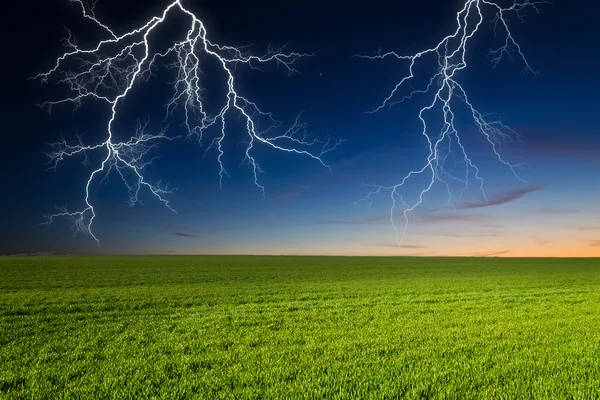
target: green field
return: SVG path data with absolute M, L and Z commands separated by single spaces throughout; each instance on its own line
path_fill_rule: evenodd
M 409 258 L 209 256 L 143 256 L 95 257 L 0 257 L 0 398 L 203 398 L 207 399 L 260 398 L 352 399 L 415 398 L 600 398 L 600 259 Z

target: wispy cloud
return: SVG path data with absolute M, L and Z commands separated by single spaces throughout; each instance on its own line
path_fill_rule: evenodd
M 396 244 L 382 243 L 375 243 L 377 244 L 373 244 L 370 246 L 379 247 L 399 248 L 406 249 L 422 249 L 429 248 L 429 246 L 417 245 Z
M 544 238 L 536 237 L 531 238 L 536 242 L 536 244 L 543 246 L 547 244 L 552 243 L 552 241 L 548 239 Z
M 409 216 L 409 224 L 433 224 L 461 222 L 466 222 L 477 223 L 492 227 L 501 227 L 501 225 L 492 224 L 489 216 L 478 214 L 467 215 L 455 214 L 441 214 L 433 212 L 434 213 L 425 213 L 413 214 Z M 315 222 L 320 225 L 372 225 L 390 221 L 390 214 L 385 214 L 371 217 L 355 219 L 320 219 Z M 397 223 L 405 217 L 401 211 L 395 214 L 394 218 Z
M 295 197 L 299 196 L 300 194 L 311 187 L 311 185 L 307 184 L 302 184 L 294 187 L 286 191 L 281 192 L 274 198 L 277 200 L 284 200 Z
M 465 239 L 466 238 L 470 238 L 493 237 L 500 237 L 504 235 L 498 233 L 488 232 L 479 232 L 477 233 L 427 233 L 427 235 L 432 236 L 436 236 Z
M 427 213 L 421 213 L 423 214 L 410 215 L 409 224 L 434 224 L 449 223 L 464 222 L 475 223 L 495 228 L 502 227 L 501 225 L 493 224 L 489 216 L 479 214 L 471 215 Z M 390 219 L 390 214 L 388 214 L 352 220 L 335 219 L 329 220 L 317 220 L 316 223 L 320 225 L 370 225 L 382 223 L 389 223 Z M 394 217 L 397 223 L 404 218 L 403 213 L 399 211 Z
M 600 240 L 595 240 L 591 241 L 589 245 L 592 247 L 600 247 Z
M 579 225 L 572 228 L 581 231 L 599 231 L 600 229 L 600 225 Z
M 474 254 L 473 256 L 487 257 L 491 257 L 505 254 L 510 253 L 510 250 L 504 250 L 502 251 L 498 251 L 494 252 L 484 253 Z
M 209 226 L 193 227 L 186 228 L 181 226 L 182 229 L 177 230 L 173 229 L 169 230 L 175 236 L 190 238 L 200 238 L 209 236 L 223 234 L 221 233 L 225 232 L 238 229 L 235 225 L 220 225 L 216 226 Z M 195 231 L 197 233 L 192 233 Z
M 527 146 L 519 149 L 525 151 L 527 156 L 536 156 L 554 160 L 559 156 L 581 159 L 584 158 L 588 161 L 596 162 L 600 162 L 600 143 L 596 140 L 590 140 L 590 138 L 597 138 L 598 134 L 597 129 L 593 130 L 574 130 L 566 131 L 563 129 L 533 129 L 529 128 L 525 130 L 518 129 L 526 139 Z
M 389 221 L 389 213 L 388 215 L 365 218 L 353 220 L 317 220 L 316 223 L 322 225 L 359 225 L 376 224 L 385 221 Z
M 582 211 L 581 209 L 575 208 L 541 208 L 536 210 L 538 213 L 545 214 L 573 214 Z
M 179 232 L 175 232 L 174 235 L 176 236 L 190 238 L 198 238 L 199 236 L 194 234 L 188 233 Z
M 439 214 L 431 213 L 433 214 L 420 214 L 415 217 L 414 222 L 419 223 L 432 223 L 434 224 L 446 222 L 488 222 L 490 218 L 484 215 L 479 215 Z
M 424 224 L 429 224 L 438 225 L 444 223 L 458 223 L 456 222 L 472 223 L 489 228 L 502 228 L 503 226 L 492 222 L 492 220 L 489 216 L 480 214 L 463 215 L 457 214 L 437 214 L 433 213 L 431 214 L 421 214 L 415 217 L 416 218 L 409 223 Z
M 513 252 L 510 250 L 504 250 L 500 251 L 492 251 L 488 252 L 468 253 L 469 252 L 461 253 L 455 253 L 439 252 L 429 253 L 413 254 L 417 256 L 442 257 L 493 257 L 502 255 L 507 254 Z
M 559 145 L 548 145 L 544 144 L 536 146 L 531 149 L 530 153 L 536 154 L 543 157 L 554 157 L 559 156 L 583 158 L 593 162 L 600 162 L 600 147 L 598 144 L 590 143 L 562 143 Z M 548 141 L 548 143 L 555 143 L 555 141 Z
M 505 192 L 497 194 L 492 197 L 488 197 L 488 201 L 484 201 L 461 204 L 455 208 L 462 209 L 471 209 L 487 207 L 499 205 L 508 203 L 517 200 L 530 193 L 536 192 L 541 190 L 544 188 L 541 186 L 532 186 L 527 188 L 517 189 L 512 189 Z

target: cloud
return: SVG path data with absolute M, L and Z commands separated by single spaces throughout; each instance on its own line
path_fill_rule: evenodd
M 492 218 L 489 216 L 481 214 L 472 214 L 468 215 L 454 214 L 443 214 L 431 213 L 427 214 L 423 213 L 424 214 L 417 214 L 413 219 L 409 219 L 409 224 L 429 224 L 438 225 L 444 223 L 452 223 L 461 222 L 478 224 L 478 225 L 490 228 L 502 228 L 503 226 L 492 222 Z M 457 235 L 457 237 L 465 237 L 462 235 Z
M 455 254 L 447 253 L 439 253 L 432 256 L 443 257 L 493 257 L 501 255 L 510 253 L 512 251 L 510 250 L 503 250 L 501 251 L 482 252 L 474 253 L 453 253 Z
M 434 253 L 428 253 L 414 254 L 414 256 L 438 257 L 493 257 L 511 253 L 511 250 L 503 250 L 501 251 L 486 252 L 472 253 L 448 253 L 444 252 Z
M 544 188 L 541 186 L 531 186 L 531 187 L 520 189 L 512 189 L 507 191 L 503 193 L 497 194 L 493 197 L 488 198 L 488 201 L 475 202 L 471 203 L 466 203 L 458 206 L 455 208 L 462 209 L 471 209 L 487 207 L 499 205 L 511 202 L 519 199 L 527 194 L 539 191 Z
M 417 245 L 401 245 L 397 244 L 379 243 L 375 243 L 377 244 L 372 244 L 372 246 L 379 247 L 401 248 L 406 249 L 422 249 L 429 248 L 429 246 Z
M 179 232 L 175 232 L 174 235 L 176 236 L 190 238 L 198 238 L 199 236 L 194 234 Z
M 379 223 L 383 221 L 389 221 L 389 214 L 383 216 L 379 216 L 354 220 L 317 220 L 316 223 L 322 225 L 359 225 L 374 224 Z
M 519 149 L 525 151 L 527 156 L 535 156 L 555 160 L 557 156 L 581 159 L 594 162 L 600 162 L 600 143 L 597 141 L 590 141 L 590 138 L 597 138 L 598 134 L 597 129 L 593 130 L 576 130 L 566 131 L 563 129 L 529 129 L 526 131 L 519 129 L 527 141 L 527 146 Z
M 212 235 L 218 235 L 228 231 L 240 229 L 234 225 L 220 225 L 218 226 L 203 226 L 200 231 L 194 228 L 181 226 L 182 229 L 168 229 L 167 232 L 171 232 L 175 236 L 190 238 L 200 238 Z M 190 230 L 194 231 L 194 230 L 198 233 L 189 233 Z
M 461 222 L 465 222 L 478 223 L 490 227 L 501 227 L 500 225 L 492 224 L 490 221 L 490 217 L 483 215 L 466 215 L 438 214 L 432 213 L 430 214 L 420 214 L 409 216 L 409 224 L 433 224 Z M 322 225 L 366 225 L 377 224 L 383 222 L 390 222 L 390 214 L 386 214 L 378 216 L 353 220 L 317 220 L 316 223 Z M 401 211 L 395 215 L 395 222 L 402 221 L 404 217 Z
M 409 220 L 409 222 L 422 223 L 434 223 L 434 224 L 446 222 L 458 222 L 460 221 L 465 222 L 485 222 L 489 221 L 489 217 L 482 215 L 464 215 L 442 214 L 420 214 L 412 221 Z
M 473 256 L 486 257 L 492 257 L 504 254 L 510 253 L 510 250 L 502 250 L 504 251 L 499 251 L 487 253 L 482 253 L 473 255 Z
M 600 240 L 594 240 L 590 242 L 590 246 L 593 247 L 600 247 Z
M 582 231 L 593 231 L 600 230 L 600 225 L 579 225 L 581 226 L 577 226 L 573 227 L 574 229 Z
M 281 192 L 274 198 L 277 200 L 285 200 L 291 198 L 296 197 L 302 193 L 304 191 L 312 187 L 308 184 L 302 184 L 283 192 Z
M 548 239 L 536 237 L 531 238 L 538 244 L 542 246 L 546 245 L 547 244 L 552 243 L 552 241 Z
M 583 210 L 579 209 L 573 208 L 542 208 L 537 210 L 538 213 L 547 214 L 570 214 L 577 213 Z
M 550 158 L 554 158 L 557 156 L 584 158 L 593 162 L 600 162 L 600 147 L 598 144 L 590 143 L 562 143 L 559 145 L 553 144 L 555 145 L 544 144 L 533 147 L 530 153 L 532 153 L 542 157 Z M 556 143 L 556 141 L 548 141 L 548 143 Z
M 493 237 L 499 237 L 504 236 L 504 235 L 497 233 L 483 232 L 479 232 L 477 233 L 427 233 L 427 235 L 432 236 L 436 236 L 456 238 L 462 238 L 460 239 L 469 238 Z

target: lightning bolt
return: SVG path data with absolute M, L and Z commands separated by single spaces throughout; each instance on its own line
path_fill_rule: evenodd
M 50 81 L 65 84 L 72 94 L 59 100 L 45 102 L 41 105 L 51 111 L 53 107 L 62 104 L 73 104 L 76 110 L 85 100 L 92 99 L 107 105 L 110 110 L 110 117 L 106 125 L 106 137 L 100 143 L 85 145 L 80 135 L 77 143 L 68 143 L 65 139 L 52 144 L 48 155 L 51 168 L 56 168 L 59 162 L 72 156 L 83 156 L 85 164 L 89 163 L 88 152 L 100 152 L 104 154 L 102 161 L 90 174 L 85 185 L 85 206 L 81 210 L 73 212 L 63 208 L 56 213 L 45 216 L 48 225 L 58 218 L 69 218 L 72 222 L 74 231 L 89 235 L 100 245 L 92 229 L 96 213 L 91 200 L 90 189 L 94 181 L 102 175 L 105 181 L 111 172 L 116 172 L 129 191 L 129 205 L 139 203 L 140 190 L 145 190 L 174 212 L 166 196 L 174 191 L 166 185 L 150 182 L 144 175 L 144 169 L 157 157 L 147 160 L 148 155 L 161 141 L 179 139 L 195 139 L 202 143 L 204 135 L 209 128 L 216 127 L 219 134 L 211 140 L 205 152 L 215 148 L 220 169 L 219 173 L 220 185 L 227 174 L 223 161 L 223 143 L 227 137 L 226 116 L 234 111 L 244 121 L 246 136 L 245 160 L 252 171 L 254 184 L 264 193 L 265 189 L 259 182 L 259 174 L 263 172 L 252 151 L 258 143 L 278 151 L 308 156 L 328 168 L 321 157 L 339 145 L 341 141 L 310 139 L 305 126 L 298 117 L 294 124 L 282 133 L 276 134 L 282 123 L 274 119 L 271 113 L 262 111 L 256 103 L 241 95 L 236 85 L 234 70 L 238 64 L 257 70 L 262 63 L 275 63 L 281 66 L 290 74 L 298 72 L 294 66 L 298 60 L 312 54 L 289 52 L 270 46 L 265 56 L 258 56 L 248 53 L 245 48 L 221 45 L 210 40 L 204 23 L 179 0 L 173 1 L 161 13 L 135 29 L 119 34 L 97 19 L 94 12 L 95 1 L 89 9 L 82 0 L 69 0 L 82 9 L 83 17 L 95 24 L 108 37 L 87 48 L 78 46 L 70 31 L 64 40 L 67 50 L 59 57 L 52 68 L 34 77 L 45 83 Z M 116 140 L 124 134 L 115 135 L 115 124 L 122 104 L 138 84 L 148 81 L 160 65 L 175 71 L 176 78 L 173 84 L 173 95 L 166 103 L 165 123 L 171 119 L 175 110 L 183 109 L 185 134 L 168 137 L 165 129 L 155 132 L 148 132 L 148 122 L 138 124 L 125 141 Z M 207 102 L 202 96 L 203 86 L 201 62 L 210 59 L 214 60 L 224 74 L 226 97 L 218 112 L 211 114 L 207 111 Z M 187 19 L 185 37 L 175 41 L 165 51 L 152 50 L 151 35 L 177 12 Z M 259 123 L 266 127 L 259 130 Z
M 473 174 L 485 199 L 484 182 L 479 169 L 468 155 L 455 124 L 455 103 L 462 103 L 468 111 L 478 131 L 489 144 L 493 153 L 500 163 L 509 168 L 518 179 L 524 182 L 515 171 L 519 164 L 511 164 L 502 157 L 499 150 L 503 142 L 519 139 L 518 134 L 497 119 L 493 120 L 476 109 L 459 80 L 459 73 L 467 68 L 466 58 L 468 47 L 481 28 L 485 21 L 489 21 L 496 37 L 501 30 L 504 41 L 500 47 L 489 52 L 492 66 L 496 67 L 504 58 L 518 57 L 524 64 L 524 71 L 535 74 L 509 27 L 508 17 L 512 15 L 523 21 L 526 9 L 532 9 L 539 13 L 541 5 L 548 2 L 541 0 L 514 0 L 509 7 L 504 7 L 492 0 L 466 0 L 463 7 L 456 14 L 456 30 L 445 37 L 432 47 L 412 55 L 402 55 L 395 52 L 379 53 L 373 56 L 356 55 L 361 58 L 374 59 L 394 58 L 408 63 L 408 71 L 378 107 L 367 113 L 373 113 L 419 96 L 431 97 L 417 114 L 422 126 L 421 132 L 428 144 L 429 154 L 422 168 L 408 172 L 399 183 L 392 186 L 368 185 L 372 188 L 365 197 L 357 202 L 372 202 L 376 195 L 387 193 L 391 196 L 390 221 L 396 233 L 396 240 L 401 243 L 405 237 L 410 217 L 415 209 L 424 202 L 424 197 L 437 182 L 443 184 L 448 192 L 448 204 L 455 211 L 451 187 L 453 182 L 461 185 L 460 197 L 469 185 L 469 174 Z M 415 69 L 430 57 L 436 59 L 435 73 L 428 79 L 422 89 L 414 89 L 406 94 L 402 94 L 407 85 L 415 79 Z M 431 175 L 415 202 L 407 202 L 403 190 L 410 179 L 425 174 Z M 428 127 L 429 115 L 439 109 L 443 121 L 441 132 L 434 132 Z M 396 207 L 402 207 L 404 219 L 402 228 L 395 223 Z M 460 177 L 453 171 L 461 165 Z

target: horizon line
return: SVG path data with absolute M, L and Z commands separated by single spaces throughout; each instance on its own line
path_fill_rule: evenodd
M 197 256 L 234 257 L 351 257 L 388 258 L 495 258 L 512 259 L 523 258 L 556 259 L 576 258 L 587 259 L 595 259 L 600 258 L 600 256 L 571 255 L 559 256 L 552 256 L 536 255 L 532 256 L 524 255 L 517 255 L 511 256 L 498 254 L 448 255 L 387 255 L 365 254 L 320 254 L 316 253 L 312 254 L 278 253 L 261 254 L 243 253 L 228 254 L 226 253 L 180 253 L 168 252 L 146 253 L 88 253 L 44 252 L 32 252 L 30 253 L 18 253 L 0 254 L 0 257 L 32 257 L 55 256 L 94 256 L 99 257 L 122 256 Z

